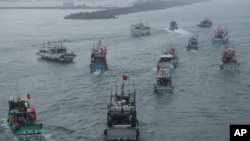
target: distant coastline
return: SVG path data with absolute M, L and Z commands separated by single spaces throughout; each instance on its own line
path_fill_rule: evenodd
M 82 6 L 66 7 L 59 6 L 49 7 L 42 6 L 40 7 L 35 6 L 34 8 L 34 6 L 30 7 L 24 7 L 18 6 L 20 7 L 0 7 L 0 9 L 107 9 L 105 10 L 110 9 L 114 9 L 118 7 L 102 7 L 100 6 L 96 7 Z
M 208 1 L 210 0 L 176 0 L 174 1 L 153 1 L 140 3 L 136 3 L 136 4 L 130 7 L 119 8 L 115 8 L 103 10 L 95 12 L 84 12 L 76 13 L 68 15 L 65 16 L 64 19 L 112 19 L 117 18 L 118 15 L 133 13 L 144 11 L 148 11 L 160 9 L 163 9 L 171 7 L 187 5 L 198 2 L 203 2 Z

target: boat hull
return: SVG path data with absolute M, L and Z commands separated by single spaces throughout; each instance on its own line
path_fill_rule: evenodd
M 170 85 L 164 86 L 159 86 L 155 84 L 154 83 L 154 87 L 155 93 L 173 93 L 174 87 Z
M 188 45 L 187 47 L 187 51 L 192 50 L 198 50 L 198 46 L 192 45 Z
M 66 62 L 72 62 L 73 60 L 76 56 L 76 55 L 72 53 L 62 54 L 50 54 L 42 53 L 38 52 L 37 55 L 41 57 L 43 59 L 55 61 Z
M 42 124 L 30 124 L 19 126 L 15 125 L 9 118 L 7 121 L 9 125 L 14 132 L 19 135 L 26 135 L 37 134 L 41 134 Z
M 219 38 L 214 38 L 216 37 L 212 38 L 212 42 L 213 44 L 217 44 L 220 45 L 225 44 L 229 41 L 229 37 Z
M 207 25 L 201 24 L 197 24 L 198 27 L 205 28 L 209 28 L 213 26 L 211 25 Z
M 238 70 L 240 66 L 240 63 L 228 63 L 226 64 L 221 64 L 220 66 L 221 70 Z
M 139 134 L 139 130 L 136 126 L 136 128 L 129 127 L 125 128 L 119 128 L 113 127 L 115 128 L 109 128 L 105 129 L 104 134 L 105 135 L 107 140 L 117 140 L 115 141 L 121 140 L 125 140 L 134 141 L 138 140 Z
M 169 30 L 178 30 L 178 27 L 169 27 Z
M 150 35 L 150 30 L 140 30 L 132 29 L 131 31 L 131 35 L 134 36 L 143 36 Z
M 108 70 L 108 68 L 107 64 L 99 64 L 91 63 L 90 66 L 90 70 L 91 72 L 100 71 L 104 71 Z

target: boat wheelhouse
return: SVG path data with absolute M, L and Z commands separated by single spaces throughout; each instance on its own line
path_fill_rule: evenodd
M 172 81 L 171 74 L 169 69 L 160 69 L 157 74 L 156 80 L 154 84 L 154 87 L 155 93 L 172 93 L 174 88 L 172 85 Z
M 201 27 L 205 27 L 203 28 L 211 27 L 213 23 L 212 22 L 210 19 L 206 18 L 204 20 L 200 22 L 201 23 L 196 26 Z
M 40 134 L 41 134 L 42 124 L 37 118 L 36 115 L 35 107 L 34 106 L 30 106 L 30 97 L 28 94 L 27 98 L 18 98 L 16 102 L 13 98 L 9 101 L 9 106 L 7 123 L 8 123 L 11 128 L 16 134 L 21 135 Z
M 131 35 L 136 36 L 143 36 L 151 34 L 150 33 L 150 27 L 148 25 L 144 25 L 144 24 L 140 22 L 139 24 L 131 25 Z
M 96 46 L 94 45 L 92 49 L 91 56 L 90 70 L 91 72 L 100 71 L 104 71 L 108 70 L 107 59 L 106 61 L 107 47 L 105 46 L 101 46 L 101 40 L 99 40 L 99 42 Z
M 220 66 L 221 70 L 238 70 L 240 66 L 240 62 L 239 64 L 236 59 L 235 50 L 233 50 L 233 49 L 226 46 L 225 46 L 221 54 L 220 62 Z
M 178 30 L 178 26 L 176 21 L 171 21 L 170 24 L 169 30 Z
M 217 44 L 221 45 L 222 44 L 226 44 L 229 40 L 229 33 L 227 29 L 225 28 L 217 27 L 216 31 L 215 29 L 214 37 L 212 38 L 212 42 L 213 44 Z
M 161 55 L 160 56 L 159 60 L 157 64 L 157 69 L 164 68 L 170 69 L 171 70 L 176 68 L 179 60 L 179 56 L 178 58 L 177 53 L 175 49 L 176 48 L 169 48 L 171 49 L 167 49 L 167 51 L 163 51 L 165 52 Z
M 57 43 L 53 44 L 53 43 L 48 42 L 45 48 L 44 44 L 43 43 L 43 48 L 39 49 L 39 52 L 38 50 L 37 55 L 41 57 L 43 59 L 51 60 L 55 61 L 66 62 L 72 62 L 73 60 L 76 56 L 73 51 L 69 53 L 66 46 L 63 46 L 62 42 L 60 45 Z
M 187 51 L 192 50 L 197 50 L 198 48 L 198 34 L 195 38 L 195 36 L 189 38 L 187 47 Z
M 131 86 L 128 81 L 127 83 L 128 76 L 124 75 L 122 85 L 120 86 L 116 83 L 115 82 L 114 95 L 113 93 L 112 86 L 111 88 L 111 92 L 110 103 L 108 104 L 107 121 L 107 127 L 104 132 L 104 134 L 107 140 L 138 140 L 139 134 L 139 127 L 137 118 L 136 103 L 136 91 L 135 84 L 131 84 Z

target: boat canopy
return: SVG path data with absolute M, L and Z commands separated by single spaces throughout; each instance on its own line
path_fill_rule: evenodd
M 160 55 L 160 58 L 172 58 L 174 56 L 171 54 L 163 54 L 165 55 Z

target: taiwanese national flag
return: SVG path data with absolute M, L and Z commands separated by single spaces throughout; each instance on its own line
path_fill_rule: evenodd
M 128 80 L 128 76 L 127 75 L 123 75 L 123 80 Z

